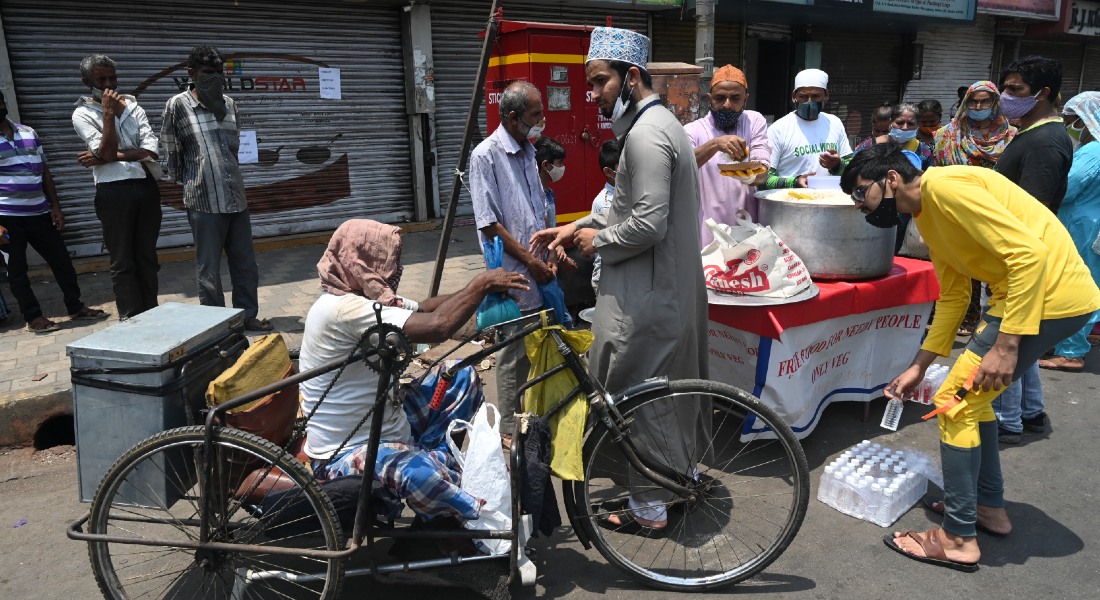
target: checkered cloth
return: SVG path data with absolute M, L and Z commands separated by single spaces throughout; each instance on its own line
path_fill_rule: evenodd
M 484 401 L 480 380 L 473 368 L 467 368 L 456 374 L 439 411 L 433 411 L 428 407 L 444 365 L 440 365 L 427 374 L 419 384 L 404 386 L 404 410 L 410 422 L 413 441 L 409 443 L 383 441 L 379 444 L 378 459 L 376 465 L 372 507 L 388 518 L 394 518 L 401 513 L 401 501 L 427 520 L 443 517 L 454 517 L 460 520 L 477 520 L 485 501 L 474 497 L 459 488 L 461 468 L 447 449 L 445 437 L 448 425 L 455 419 L 470 420 Z M 364 473 L 369 445 L 361 445 L 344 452 L 333 461 L 314 460 L 312 464 L 319 481 Z

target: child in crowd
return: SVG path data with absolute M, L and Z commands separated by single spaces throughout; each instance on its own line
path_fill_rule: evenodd
M 617 139 L 610 139 L 601 146 L 598 159 L 601 170 L 606 180 L 604 189 L 599 192 L 593 201 L 591 211 L 595 214 L 602 213 L 610 209 L 615 189 L 615 179 L 617 172 L 620 152 Z M 597 252 L 595 257 L 592 278 L 592 286 L 598 297 L 601 262 L 601 258 Z
M 546 136 L 541 136 L 534 143 L 536 154 L 536 163 L 539 169 L 539 176 L 543 186 L 546 199 L 546 228 L 552 228 L 557 227 L 556 220 L 556 209 L 553 189 L 548 188 L 550 183 L 558 181 L 564 175 L 565 169 L 563 162 L 566 156 L 566 151 L 560 143 Z

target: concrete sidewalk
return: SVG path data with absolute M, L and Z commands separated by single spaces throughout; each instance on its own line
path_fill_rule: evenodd
M 112 314 L 110 318 L 96 322 L 68 320 L 59 289 L 51 276 L 33 278 L 33 288 L 47 316 L 61 325 L 62 330 L 47 334 L 26 332 L 24 319 L 16 312 L 0 328 L 0 409 L 31 397 L 41 397 L 70 389 L 69 360 L 65 355 L 65 345 L 118 322 L 109 273 L 97 272 L 78 275 L 84 303 Z M 297 346 L 307 312 L 320 293 L 316 265 L 327 246 L 315 244 L 256 253 L 260 276 L 259 297 L 259 316 L 270 320 L 276 330 L 288 336 L 288 345 Z M 403 234 L 402 263 L 405 267 L 400 289 L 401 295 L 417 300 L 427 298 L 440 232 L 436 230 Z M 485 268 L 477 242 L 476 231 L 472 226 L 454 228 L 440 293 L 451 293 L 459 290 Z M 164 263 L 159 274 L 160 301 L 198 304 L 193 260 Z M 222 274 L 227 306 L 231 304 L 229 273 L 223 260 Z M 12 302 L 10 290 L 5 289 L 5 298 Z M 254 337 L 263 334 L 248 332 Z

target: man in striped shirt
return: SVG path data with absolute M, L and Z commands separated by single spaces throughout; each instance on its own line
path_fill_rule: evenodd
M 193 234 L 196 252 L 196 274 L 199 298 L 202 305 L 225 306 L 220 270 L 221 253 L 226 253 L 231 278 L 233 306 L 244 310 L 246 330 L 270 331 L 273 325 L 258 318 L 258 270 L 253 249 L 250 217 L 237 155 L 239 147 L 239 115 L 233 99 L 223 95 L 225 58 L 218 49 L 204 44 L 191 49 L 188 59 L 188 74 L 192 82 L 186 91 L 169 99 L 163 113 L 160 140 L 166 154 L 169 180 L 183 183 L 183 197 Z
M 37 134 L 32 128 L 14 123 L 8 118 L 4 95 L 0 91 L 0 248 L 8 254 L 7 267 L 10 288 L 18 302 L 29 331 L 40 333 L 59 330 L 60 326 L 45 317 L 30 284 L 26 251 L 28 244 L 39 253 L 50 267 L 62 292 L 69 317 L 73 320 L 93 320 L 107 318 L 107 313 L 84 306 L 72 261 L 59 232 L 64 227 L 64 219 L 42 146 Z
M 129 318 L 157 306 L 159 260 L 156 249 L 162 218 L 158 180 L 162 173 L 157 152 L 158 141 L 150 126 L 145 111 L 138 105 L 135 96 L 118 94 L 115 61 L 104 55 L 89 55 L 79 63 L 83 83 L 92 90 L 92 97 L 82 96 L 77 101 L 71 121 L 88 149 L 78 155 L 78 161 L 86 167 L 91 167 L 96 184 L 94 206 L 102 227 L 104 240 L 110 255 L 112 285 L 120 318 Z

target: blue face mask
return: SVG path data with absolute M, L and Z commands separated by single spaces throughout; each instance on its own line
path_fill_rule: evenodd
M 910 130 L 903 130 L 896 128 L 891 128 L 889 135 L 891 139 L 900 144 L 905 144 L 916 137 L 918 130 L 914 129 Z
M 796 103 L 796 113 L 801 119 L 813 121 L 817 119 L 823 107 L 824 102 L 814 101 Z
M 992 112 L 992 108 L 987 109 L 979 110 L 968 109 L 967 111 L 970 118 L 975 121 L 983 121 L 990 118 Z

